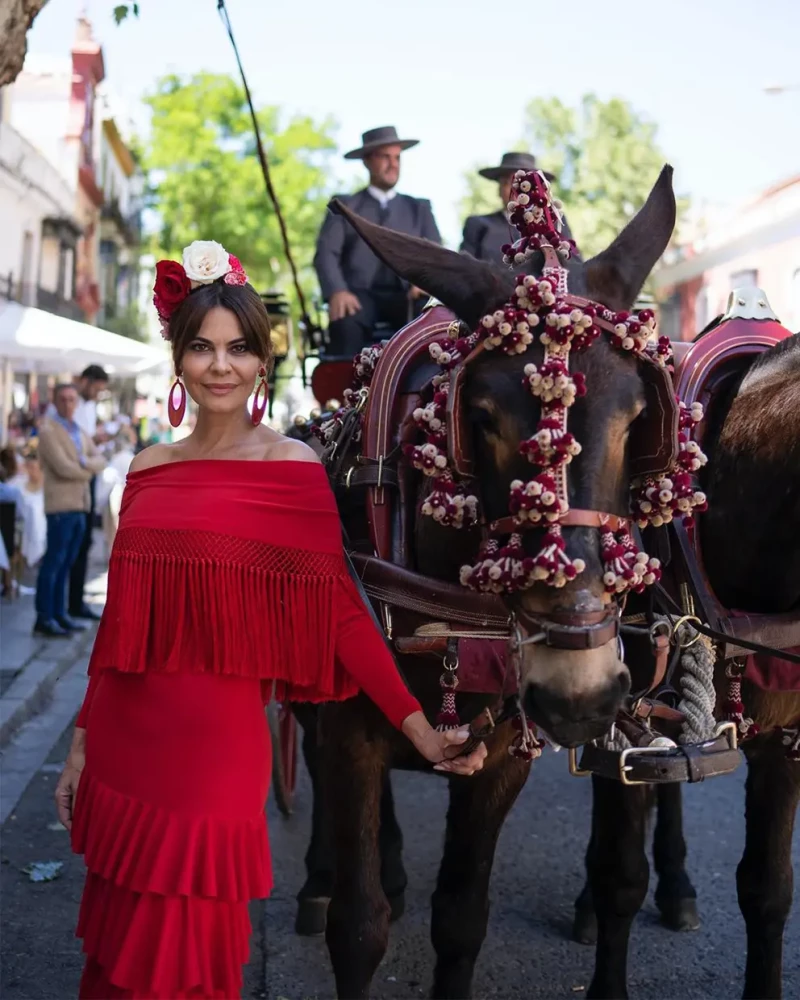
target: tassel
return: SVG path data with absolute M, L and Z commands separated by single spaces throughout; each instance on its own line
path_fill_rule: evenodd
M 566 544 L 563 538 L 560 524 L 553 524 L 543 538 L 543 547 L 532 561 L 532 580 L 541 581 L 551 586 L 558 588 L 564 587 L 568 582 L 584 571 L 586 563 L 581 559 L 571 560 L 566 551 Z
M 795 762 L 800 761 L 800 730 L 798 727 L 790 728 L 780 727 L 780 732 L 782 744 L 786 749 L 786 757 Z
M 740 667 L 734 665 L 726 667 L 726 676 L 728 680 L 727 694 L 723 706 L 726 721 L 736 723 L 739 740 L 749 739 L 758 735 L 760 730 L 758 725 L 752 719 L 744 717 L 744 705 L 742 700 Z
M 460 719 L 456 709 L 455 694 L 458 683 L 457 677 L 448 677 L 446 673 L 441 675 L 440 682 L 443 692 L 440 710 L 437 716 L 437 731 L 445 731 L 460 728 Z
M 601 534 L 601 549 L 604 566 L 603 582 L 607 593 L 620 594 L 630 590 L 640 594 L 645 587 L 658 582 L 661 577 L 661 565 L 659 559 L 647 557 L 647 554 L 638 550 L 626 526 L 615 534 L 605 529 Z
M 536 727 L 525 715 L 523 711 L 514 719 L 512 724 L 517 734 L 508 749 L 509 755 L 523 760 L 532 761 L 541 756 L 545 743 L 536 737 Z
M 438 486 L 430 492 L 421 505 L 421 513 L 425 516 L 430 516 L 439 524 L 460 529 L 473 526 L 478 520 L 478 499 L 474 494 L 468 494 L 449 477 L 444 476 L 438 479 Z
M 442 689 L 442 702 L 437 718 L 436 729 L 441 732 L 459 728 L 461 723 L 457 710 L 455 698 L 455 693 L 459 683 L 457 673 L 458 667 L 457 640 L 449 639 L 447 645 L 447 651 L 443 660 L 444 670 L 440 677 L 440 685 Z

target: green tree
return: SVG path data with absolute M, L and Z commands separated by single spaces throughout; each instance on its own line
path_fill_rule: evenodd
M 657 143 L 657 126 L 640 115 L 624 100 L 617 98 L 605 102 L 589 93 L 575 109 L 557 98 L 535 99 L 526 107 L 521 148 L 533 152 L 543 167 L 553 172 L 558 179 L 556 191 L 563 204 L 572 231 L 585 259 L 604 249 L 643 204 L 666 158 Z M 468 177 L 468 195 L 461 204 L 464 215 L 493 210 L 497 202 L 496 187 L 479 178 Z M 685 210 L 685 202 L 679 202 L 679 211 Z
M 183 248 L 196 239 L 215 239 L 240 258 L 258 289 L 284 283 L 288 272 L 275 213 L 268 198 L 256 153 L 252 124 L 241 86 L 229 76 L 201 73 L 185 78 L 171 74 L 160 79 L 146 101 L 152 110 L 151 134 L 144 152 L 144 166 L 150 176 L 150 204 L 160 218 L 159 251 L 178 259 Z M 278 107 L 262 107 L 258 115 L 273 180 L 299 268 L 309 268 L 315 241 L 329 195 L 327 159 L 335 144 L 331 137 L 332 121 L 317 123 L 306 117 L 294 117 L 283 125 Z

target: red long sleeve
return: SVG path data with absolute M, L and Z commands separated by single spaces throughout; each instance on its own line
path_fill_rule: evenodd
M 92 700 L 98 684 L 100 675 L 95 674 L 90 677 L 89 682 L 83 703 L 76 720 L 75 727 L 85 729 L 86 727 Z
M 403 722 L 410 714 L 421 710 L 420 704 L 407 688 L 400 675 L 394 660 L 355 587 L 350 580 L 344 580 L 337 596 L 337 609 L 336 660 L 396 728 L 400 729 Z
M 355 588 L 349 580 L 343 580 L 337 598 L 336 644 L 335 655 L 340 667 L 346 671 L 396 728 L 400 729 L 404 720 L 411 714 L 422 709 L 420 704 L 407 688 L 390 653 Z M 91 675 L 83 704 L 76 720 L 76 727 L 85 729 L 101 673 Z M 272 680 L 262 681 L 262 695 L 266 704 L 271 694 Z

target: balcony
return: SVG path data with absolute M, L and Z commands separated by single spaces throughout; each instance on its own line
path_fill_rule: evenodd
M 101 219 L 114 225 L 125 244 L 131 247 L 138 246 L 141 241 L 141 212 L 133 212 L 127 217 L 122 213 L 118 199 L 114 198 L 102 206 Z
M 36 291 L 36 307 L 60 316 L 86 323 L 86 316 L 83 310 L 74 299 L 67 300 L 57 293 L 38 287 Z
M 85 313 L 74 299 L 66 299 L 61 295 L 35 285 L 16 283 L 12 274 L 0 276 L 0 299 L 4 299 L 17 302 L 24 306 L 35 307 L 62 317 L 86 323 L 87 318 Z

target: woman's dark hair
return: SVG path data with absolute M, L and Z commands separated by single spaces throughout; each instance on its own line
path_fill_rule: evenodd
M 228 309 L 237 317 L 247 349 L 255 355 L 269 368 L 272 358 L 272 349 L 269 318 L 264 304 L 251 284 L 239 285 L 229 285 L 221 280 L 195 288 L 175 310 L 170 319 L 169 328 L 173 359 L 176 371 L 189 345 L 197 336 L 208 312 L 217 307 Z

